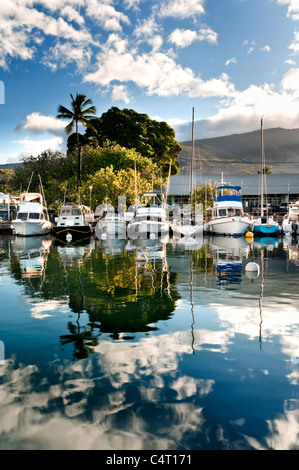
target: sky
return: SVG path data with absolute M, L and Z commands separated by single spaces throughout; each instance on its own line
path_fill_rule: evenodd
M 195 115 L 195 138 L 207 138 L 259 130 L 262 115 L 265 128 L 280 127 L 290 129 L 299 127 L 299 0 L 36 0 L 0 0 L 0 164 L 16 162 L 28 155 L 36 156 L 44 150 L 66 151 L 65 121 L 56 119 L 59 104 L 69 108 L 71 101 L 70 94 L 82 93 L 92 100 L 98 117 L 113 106 L 132 109 L 153 119 L 165 121 L 175 129 L 177 141 L 191 140 L 192 107 Z

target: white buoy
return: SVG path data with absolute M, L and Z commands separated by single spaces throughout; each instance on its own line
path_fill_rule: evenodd
M 72 235 L 68 232 L 66 236 L 66 240 L 67 242 L 71 242 L 72 240 Z
M 249 262 L 245 267 L 246 276 L 251 279 L 254 279 L 258 277 L 260 272 L 260 267 L 257 263 L 253 262 Z

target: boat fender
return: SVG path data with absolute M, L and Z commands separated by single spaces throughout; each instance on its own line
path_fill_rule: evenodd
M 66 236 L 66 240 L 67 242 L 71 242 L 72 240 L 72 235 L 68 232 Z
M 251 238 L 249 239 L 253 238 L 253 232 L 248 231 L 245 236 L 247 240 L 247 238 L 249 238 Z

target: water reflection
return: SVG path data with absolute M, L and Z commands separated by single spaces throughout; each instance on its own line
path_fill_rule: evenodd
M 125 242 L 92 240 L 84 245 L 56 245 L 52 240 L 32 239 L 28 245 L 13 238 L 0 242 L 0 284 L 4 286 L 2 303 L 12 306 L 1 313 L 0 338 L 8 346 L 5 364 L 1 366 L 0 449 L 299 449 L 298 378 L 299 325 L 298 308 L 298 246 L 288 240 L 263 240 L 227 239 L 218 237 L 202 239 L 195 250 L 185 244 L 152 240 Z M 253 279 L 244 274 L 246 265 L 250 260 L 260 265 L 259 275 Z

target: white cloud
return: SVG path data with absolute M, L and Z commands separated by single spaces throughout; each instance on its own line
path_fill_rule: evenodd
M 262 51 L 269 52 L 271 51 L 271 49 L 269 45 L 265 45 L 265 46 L 261 48 Z
M 111 95 L 112 102 L 113 101 L 124 101 L 127 105 L 130 101 L 130 99 L 129 94 L 127 88 L 123 85 L 115 85 L 113 88 Z
M 196 15 L 202 15 L 205 13 L 204 6 L 205 0 L 166 0 L 162 5 L 160 12 L 161 16 L 168 17 L 183 18 L 187 18 L 192 17 Z
M 287 15 L 293 19 L 294 20 L 299 20 L 299 4 L 298 0 L 277 0 L 277 3 L 283 5 L 288 5 L 288 11 Z
M 199 40 L 204 41 L 206 41 L 212 44 L 216 44 L 217 42 L 218 34 L 212 30 L 212 29 L 207 26 L 203 26 L 205 27 L 200 28 L 198 36 Z
M 299 96 L 299 68 L 291 68 L 283 77 L 282 82 L 282 86 L 283 90 L 291 92 L 294 96 Z
M 97 59 L 98 66 L 95 72 L 86 74 L 83 81 L 94 83 L 102 87 L 107 87 L 114 81 L 125 83 L 131 82 L 145 90 L 148 95 L 157 95 L 163 97 L 183 95 L 192 97 L 199 96 L 203 97 L 208 96 L 225 96 L 233 91 L 233 86 L 229 82 L 227 75 L 223 74 L 219 77 L 204 81 L 189 68 L 185 68 L 175 62 L 174 58 L 162 52 L 155 52 L 138 54 L 135 49 L 129 50 L 127 41 L 122 40 L 118 35 L 111 35 L 102 52 L 98 54 Z
M 18 126 L 18 130 L 24 130 L 34 134 L 40 134 L 48 132 L 57 136 L 64 136 L 66 123 L 52 116 L 44 116 L 37 112 L 30 113 L 32 114 L 26 116 L 26 120 L 22 124 Z
M 130 22 L 128 17 L 122 13 L 117 11 L 111 4 L 109 0 L 99 2 L 98 0 L 87 0 L 86 3 L 86 14 L 91 18 L 97 22 L 105 29 L 111 31 L 122 31 L 121 23 L 129 24 Z
M 294 37 L 293 41 L 289 46 L 289 50 L 290 48 L 294 55 L 295 54 L 298 52 L 299 52 L 299 32 L 294 32 Z
M 50 149 L 54 151 L 62 151 L 63 141 L 63 137 L 56 137 L 51 139 L 37 140 L 32 140 L 28 139 L 18 140 L 13 142 L 14 144 L 21 145 L 23 148 L 22 155 L 31 155 L 35 157 L 44 151 Z
M 170 34 L 169 38 L 169 42 L 173 42 L 176 46 L 181 47 L 185 47 L 190 45 L 193 41 L 197 39 L 197 35 L 196 31 L 179 29 L 177 28 Z
M 230 59 L 229 59 L 225 62 L 225 66 L 227 66 L 231 64 L 232 63 L 237 63 L 237 59 L 233 57 Z

